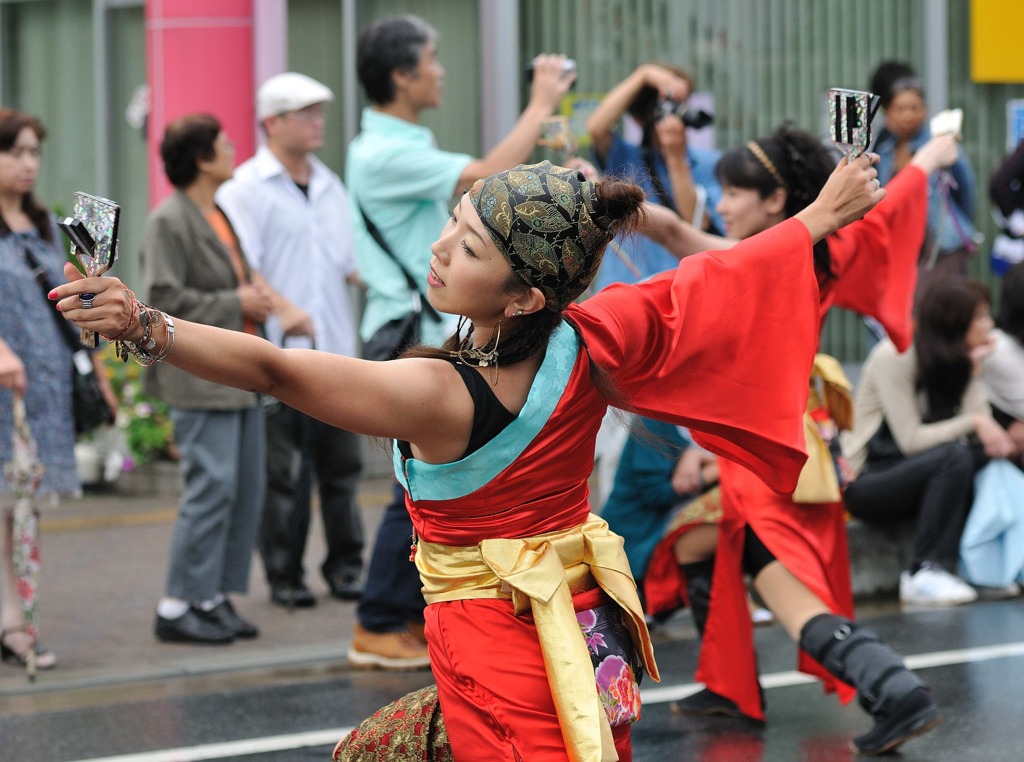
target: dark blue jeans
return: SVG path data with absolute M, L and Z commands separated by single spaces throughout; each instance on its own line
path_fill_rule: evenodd
M 369 565 L 363 594 L 357 609 L 357 619 L 366 630 L 379 633 L 399 631 L 405 629 L 409 622 L 422 622 L 425 605 L 421 590 L 422 585 L 414 563 L 409 560 L 413 531 L 412 524 L 405 503 L 405 489 L 396 481 L 393 485 L 393 499 L 386 509 L 376 537 Z

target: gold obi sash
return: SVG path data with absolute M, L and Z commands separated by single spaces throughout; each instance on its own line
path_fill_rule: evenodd
M 449 546 L 420 541 L 414 558 L 424 586 L 424 596 L 428 603 L 478 598 L 511 599 L 516 614 L 532 612 L 559 722 L 570 759 L 576 762 L 603 762 L 617 759 L 608 720 L 597 693 L 593 664 L 573 608 L 572 595 L 599 586 L 627 615 L 624 620 L 643 659 L 645 670 L 656 681 L 660 680 L 646 623 L 623 547 L 622 538 L 610 532 L 606 522 L 592 513 L 584 524 L 566 530 L 520 539 L 487 539 L 474 546 Z
M 846 376 L 839 361 L 829 355 L 816 354 L 812 369 L 807 409 L 804 415 L 804 429 L 808 458 L 800 474 L 792 499 L 796 503 L 835 503 L 841 501 L 842 495 L 829 445 L 824 440 L 817 424 L 810 414 L 816 408 L 825 408 L 839 430 L 849 430 L 853 423 L 852 385 Z

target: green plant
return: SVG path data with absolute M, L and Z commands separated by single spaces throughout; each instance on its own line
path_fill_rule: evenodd
M 119 407 L 116 426 L 124 431 L 133 462 L 126 470 L 151 460 L 170 457 L 173 452 L 173 429 L 167 404 L 147 396 L 142 391 L 142 368 L 133 362 L 125 363 L 117 358 L 112 344 L 106 344 L 102 350 L 106 372 L 119 401 Z

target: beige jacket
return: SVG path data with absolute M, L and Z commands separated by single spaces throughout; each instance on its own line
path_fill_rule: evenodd
M 233 330 L 243 330 L 244 321 L 237 289 L 239 284 L 229 254 L 199 209 L 182 191 L 176 190 L 151 213 L 146 223 L 141 250 L 144 279 L 144 301 L 151 306 L 182 319 Z M 145 373 L 144 382 L 146 393 L 174 407 L 197 410 L 235 410 L 251 407 L 259 402 L 256 394 L 202 380 L 163 362 L 150 367 Z

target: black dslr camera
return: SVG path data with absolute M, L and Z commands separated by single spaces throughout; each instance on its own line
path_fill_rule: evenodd
M 699 129 L 706 127 L 713 123 L 713 115 L 701 109 L 695 108 L 685 108 L 684 104 L 669 98 L 664 98 L 658 102 L 655 113 L 655 122 L 673 113 L 680 118 L 685 127 Z

